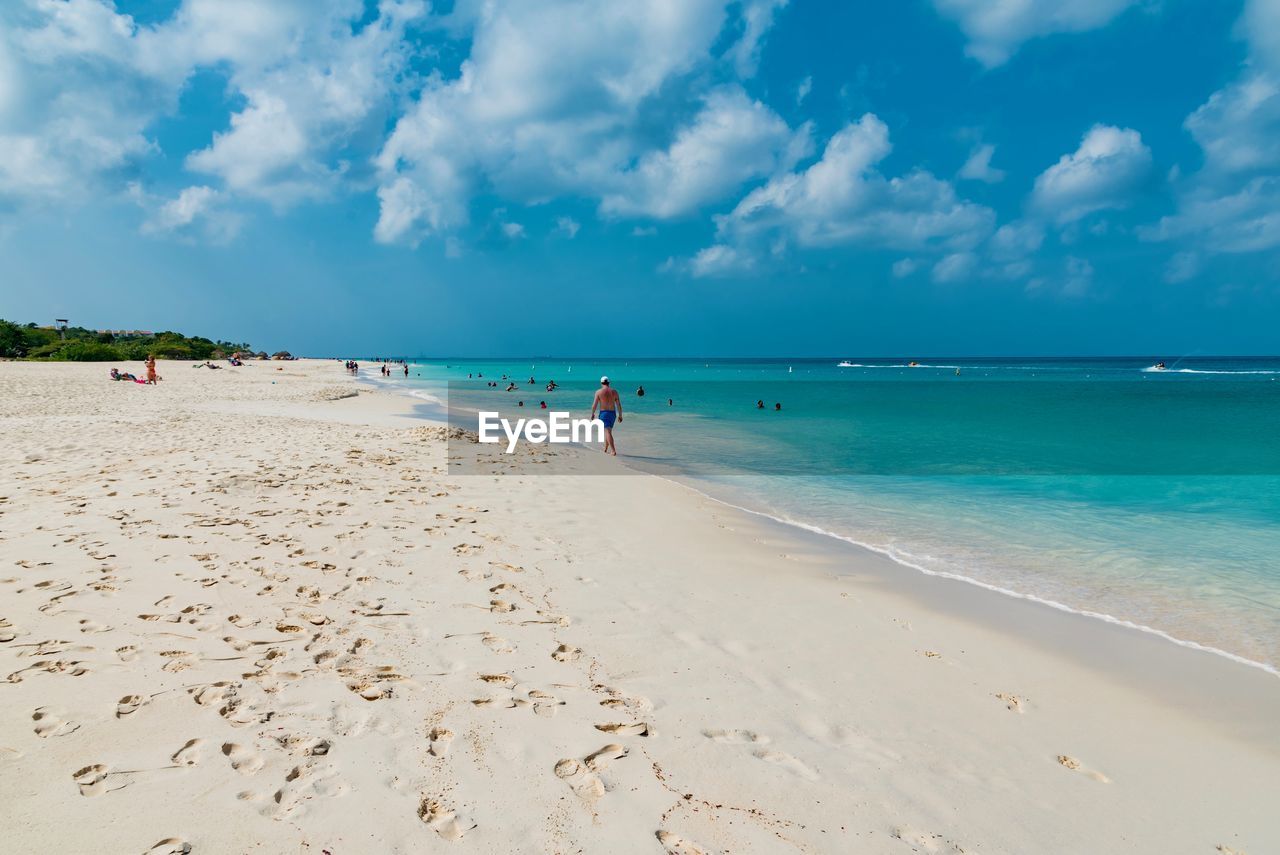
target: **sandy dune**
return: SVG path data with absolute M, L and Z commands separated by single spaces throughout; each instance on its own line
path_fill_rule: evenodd
M 442 431 L 409 418 L 410 399 L 357 388 L 333 362 L 306 362 L 211 371 L 168 362 L 156 388 L 107 381 L 104 366 L 0 363 L 0 812 L 7 851 L 22 852 L 794 852 L 949 853 L 1280 852 L 1275 806 L 1280 789 L 1280 682 L 1272 676 L 1123 630 L 921 576 L 732 510 L 655 477 L 448 475 Z

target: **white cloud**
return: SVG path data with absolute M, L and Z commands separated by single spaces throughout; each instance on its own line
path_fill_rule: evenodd
M 1034 209 L 1061 224 L 1070 223 L 1098 210 L 1125 207 L 1150 170 L 1151 154 L 1137 131 L 1096 124 L 1084 136 L 1077 151 L 1063 156 L 1036 179 L 1031 201 Z
M 1197 253 L 1189 251 L 1176 253 L 1165 266 L 1164 280 L 1169 283 L 1174 284 L 1187 281 L 1199 274 L 1202 266 L 1201 258 Z
M 1183 124 L 1205 152 L 1205 171 L 1219 175 L 1280 169 L 1280 76 L 1254 72 L 1245 74 L 1242 78 L 1212 95 L 1208 101 L 1189 116 Z
M 508 239 L 517 239 L 525 236 L 525 230 L 522 224 L 514 222 L 502 222 L 500 226 L 503 233 Z
M 747 78 L 753 77 L 757 70 L 764 36 L 771 27 L 778 12 L 788 4 L 789 0 L 744 0 L 741 13 L 743 32 L 741 37 L 728 52 L 740 77 Z
M 752 100 L 739 87 L 729 87 L 712 92 L 691 124 L 678 132 L 669 149 L 647 153 L 635 167 L 619 175 L 617 190 L 604 196 L 600 209 L 608 215 L 641 215 L 664 219 L 690 213 L 708 203 L 721 200 L 748 181 L 790 167 L 811 148 L 807 125 L 794 133 L 779 116 L 759 101 Z
M 1195 187 L 1180 196 L 1178 213 L 1163 218 L 1153 226 L 1139 230 L 1144 239 L 1161 241 L 1178 240 L 1187 242 L 1214 253 L 1247 253 L 1280 248 L 1280 174 L 1253 178 L 1237 190 L 1230 193 L 1211 183 Z
M 937 262 L 932 268 L 931 277 L 935 283 L 948 284 L 963 281 L 973 277 L 978 267 L 979 260 L 977 255 L 971 252 L 961 252 L 947 255 Z
M 968 40 L 965 52 L 988 68 L 1002 65 L 1025 41 L 1057 33 L 1078 33 L 1098 28 L 1108 23 L 1124 10 L 1136 4 L 1137 0 L 988 0 L 934 0 L 934 5 L 940 14 L 956 22 Z
M 1004 170 L 996 169 L 991 166 L 991 160 L 995 150 L 995 146 L 990 144 L 983 144 L 976 147 L 958 173 L 958 178 L 981 181 L 987 183 L 997 183 L 1003 180 L 1006 174 Z
M 110 74 L 113 64 L 129 60 L 135 28 L 132 20 L 96 0 L 75 0 L 66 3 L 8 4 L 0 5 L 0 203 L 73 203 L 97 193 L 102 175 L 125 174 L 156 150 L 144 132 L 159 111 L 176 102 L 180 82 L 155 81 L 126 66 L 123 75 Z
M 35 0 L 20 10 L 13 3 L 0 12 L 0 70 L 20 79 L 17 97 L 0 84 L 0 137 L 11 154 L 35 146 L 40 159 L 22 180 L 0 171 L 0 195 L 23 195 L 49 200 L 89 194 L 101 182 L 119 188 L 142 161 L 159 153 L 146 132 L 158 119 L 174 111 L 187 80 L 199 68 L 216 67 L 227 75 L 229 96 L 242 96 L 247 105 L 231 117 L 231 127 L 185 161 L 190 170 L 220 179 L 224 190 L 281 205 L 326 192 L 343 171 L 340 153 L 360 130 L 382 126 L 376 110 L 384 107 L 402 75 L 409 49 L 403 38 L 406 25 L 426 13 L 422 0 L 384 0 L 375 19 L 355 29 L 365 10 L 358 0 L 184 0 L 169 17 L 153 25 L 140 25 L 106 0 Z
M 916 259 L 910 258 L 904 258 L 895 262 L 892 266 L 892 273 L 895 278 L 905 278 L 911 275 L 919 269 L 920 265 Z
M 1247 0 L 1238 28 L 1250 44 L 1250 60 L 1258 69 L 1280 74 L 1280 4 L 1272 0 Z
M 176 198 L 163 204 L 143 228 L 148 231 L 168 232 L 189 225 L 199 216 L 207 211 L 218 198 L 218 192 L 209 186 L 193 186 L 184 189 Z
M 711 50 L 725 22 L 724 0 L 691 0 L 655 10 L 643 4 L 583 4 L 562 0 L 537 4 L 492 2 L 466 11 L 472 50 L 456 79 L 430 81 L 416 102 L 398 122 L 377 159 L 383 188 L 410 181 L 417 192 L 379 193 L 383 205 L 376 235 L 382 241 L 403 240 L 465 222 L 471 193 L 482 183 L 503 196 L 531 203 L 565 195 L 597 196 L 610 190 L 617 174 L 644 155 L 645 147 L 636 130 L 639 108 L 667 82 L 712 59 Z
M 994 216 L 990 209 L 959 199 L 950 184 L 920 170 L 888 179 L 875 168 L 891 151 L 887 126 L 873 114 L 866 114 L 831 137 L 820 160 L 801 171 L 784 173 L 748 194 L 729 214 L 717 218 L 717 247 L 732 248 L 739 258 L 750 257 L 765 242 L 777 247 L 790 241 L 802 247 L 866 246 L 917 251 L 962 251 L 972 248 L 990 233 Z
M 556 231 L 567 236 L 570 239 L 574 238 L 580 229 L 580 223 L 569 217 L 563 216 L 556 219 Z
M 1062 296 L 1077 297 L 1085 295 L 1092 287 L 1094 275 L 1094 267 L 1086 260 L 1073 256 L 1069 256 L 1064 260 L 1065 274 L 1061 290 Z
M 1036 253 L 1042 246 L 1045 234 L 1043 224 L 1033 219 L 1021 219 L 1001 226 L 992 236 L 987 245 L 987 249 L 993 260 L 1003 263 L 1020 261 Z
M 187 169 L 220 177 L 232 191 L 282 205 L 330 193 L 347 168 L 340 156 L 346 144 L 370 123 L 380 123 L 411 55 L 403 39 L 406 28 L 426 12 L 423 2 L 382 3 L 378 18 L 354 33 L 351 26 L 363 13 L 362 5 L 344 0 L 326 0 L 322 3 L 262 6 L 239 0 L 252 14 L 233 15 L 234 9 L 206 0 L 196 3 L 189 1 L 170 26 L 197 45 L 192 50 L 213 57 L 220 52 L 235 58 L 229 82 L 246 98 L 246 106 L 231 117 L 231 129 L 214 135 L 211 145 L 187 157 Z M 285 41 L 261 53 L 244 48 L 257 42 L 265 31 Z M 267 18 L 251 35 L 244 32 L 247 22 Z
M 812 76 L 806 76 L 798 85 L 796 89 L 795 100 L 796 106 L 801 106 L 811 92 L 813 83 Z
M 754 259 L 729 246 L 718 244 L 700 250 L 689 262 L 688 269 L 694 276 L 703 277 L 749 271 L 754 265 Z M 671 267 L 677 266 L 673 259 Z
M 1187 117 L 1184 126 L 1204 151 L 1203 168 L 1187 176 L 1176 170 L 1169 177 L 1178 197 L 1178 211 L 1139 231 L 1142 239 L 1178 242 L 1184 246 L 1166 270 L 1166 280 L 1179 281 L 1194 275 L 1190 259 L 1195 258 L 1197 273 L 1203 254 L 1270 252 L 1280 249 L 1280 31 L 1280 4 L 1272 0 L 1248 0 L 1237 28 L 1250 44 L 1249 60 L 1239 77 L 1220 90 Z
M 149 161 L 164 154 L 198 177 L 184 182 L 216 188 L 223 209 L 249 198 L 280 208 L 346 190 L 376 189 L 381 211 L 374 235 L 379 241 L 411 241 L 467 223 L 471 199 L 480 192 L 534 205 L 558 197 L 613 199 L 618 209 L 648 216 L 673 216 L 738 190 L 735 185 L 788 167 L 800 150 L 786 148 L 800 137 L 767 108 L 733 89 L 707 92 L 711 80 L 731 65 L 744 77 L 754 73 L 765 37 L 785 0 L 699 0 L 585 4 L 577 0 L 459 0 L 447 14 L 434 14 L 423 0 L 331 0 L 177 0 L 170 14 L 153 23 L 139 23 L 108 0 L 31 0 L 0 4 L 0 202 L 60 203 L 122 191 Z M 187 82 L 200 69 L 215 69 L 235 107 L 224 126 L 189 152 L 160 152 L 150 136 L 159 119 L 175 113 Z M 421 71 L 427 48 L 413 32 L 425 28 L 467 53 L 457 72 Z M 698 160 L 718 153 L 722 144 L 733 160 Z
M 208 186 L 193 186 L 183 189 L 175 198 L 159 202 L 146 196 L 145 192 L 136 184 L 131 188 L 137 201 L 151 212 L 141 227 L 142 233 L 153 235 L 177 235 L 187 237 L 198 236 L 215 243 L 224 243 L 235 237 L 241 224 L 240 216 L 221 208 L 226 195 Z

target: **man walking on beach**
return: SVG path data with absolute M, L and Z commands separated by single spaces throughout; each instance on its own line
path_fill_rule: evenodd
M 612 431 L 615 421 L 621 422 L 622 418 L 622 411 L 619 393 L 610 386 L 610 382 L 608 376 L 602 376 L 600 380 L 601 387 L 596 391 L 592 404 L 591 419 L 595 420 L 599 410 L 599 417 L 605 427 L 605 440 L 604 451 L 616 456 L 617 452 Z

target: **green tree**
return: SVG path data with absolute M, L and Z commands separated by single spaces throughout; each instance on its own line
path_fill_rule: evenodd
M 19 358 L 25 356 L 27 352 L 26 338 L 23 329 L 17 325 L 7 321 L 0 320 L 0 357 L 13 358 Z
M 95 341 L 75 340 L 69 342 L 54 354 L 53 358 L 60 361 L 100 362 L 104 361 L 118 361 L 122 358 L 120 352 L 113 346 Z

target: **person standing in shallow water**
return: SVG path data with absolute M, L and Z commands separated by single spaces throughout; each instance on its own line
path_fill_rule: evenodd
M 591 419 L 595 420 L 598 412 L 605 429 L 605 453 L 617 455 L 616 444 L 612 433 L 615 421 L 620 422 L 622 418 L 622 411 L 620 397 L 617 391 L 610 386 L 610 379 L 606 376 L 601 376 L 600 381 L 601 387 L 596 391 L 591 408 Z

